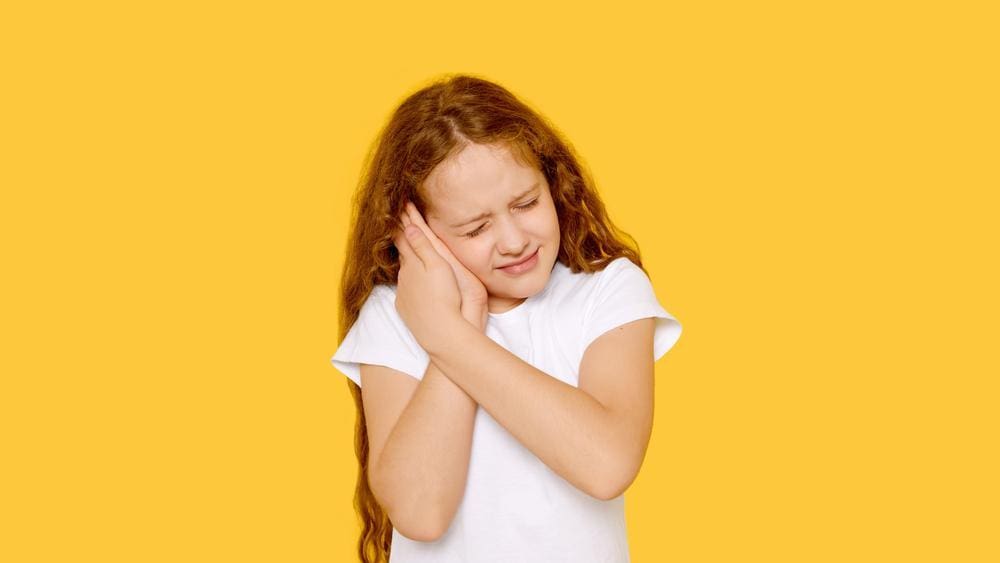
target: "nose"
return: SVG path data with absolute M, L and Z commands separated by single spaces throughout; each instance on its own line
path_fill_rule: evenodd
M 516 221 L 508 219 L 497 223 L 498 234 L 497 247 L 502 254 L 507 255 L 520 256 L 529 244 L 529 239 L 518 225 Z

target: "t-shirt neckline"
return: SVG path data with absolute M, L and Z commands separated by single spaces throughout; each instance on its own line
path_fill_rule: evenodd
M 541 295 L 546 290 L 544 290 L 536 294 L 528 297 L 518 305 L 502 313 L 494 313 L 488 312 L 489 318 L 496 320 L 504 320 L 521 315 L 531 304 L 537 296 Z

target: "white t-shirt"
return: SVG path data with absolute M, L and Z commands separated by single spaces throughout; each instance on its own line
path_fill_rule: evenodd
M 630 562 L 624 514 L 624 495 L 605 501 L 587 495 L 554 472 L 491 417 L 482 407 L 477 407 L 466 486 L 463 498 L 448 531 L 435 542 L 416 542 L 393 530 L 390 563 L 512 563 L 516 562 L 621 563 Z M 681 333 L 681 324 L 659 304 L 647 274 L 627 258 L 620 256 L 598 273 L 574 273 L 557 260 L 546 288 L 505 313 L 489 314 L 485 335 L 515 355 L 549 375 L 578 388 L 578 366 L 588 345 L 604 332 L 628 322 L 646 317 L 656 317 L 652 358 L 659 359 L 675 344 Z M 360 363 L 387 366 L 422 380 L 430 359 L 395 310 L 395 285 L 376 285 L 331 362 L 339 370 L 360 386 Z

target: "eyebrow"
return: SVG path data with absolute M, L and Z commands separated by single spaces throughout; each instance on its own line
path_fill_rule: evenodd
M 467 225 L 471 223 L 491 216 L 493 213 L 485 212 L 469 219 L 449 226 L 453 228 L 458 228 Z M 539 187 L 539 183 L 537 182 L 524 191 L 513 198 L 510 203 L 513 203 L 528 195 Z

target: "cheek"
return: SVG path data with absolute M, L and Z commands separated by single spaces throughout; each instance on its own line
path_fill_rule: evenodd
M 478 272 L 489 267 L 489 261 L 490 257 L 489 250 L 489 245 L 479 241 L 470 241 L 468 242 L 460 243 L 457 248 L 453 250 L 453 254 L 458 261 L 469 270 L 473 272 Z
M 544 232 L 551 236 L 558 236 L 560 230 L 558 216 L 553 206 L 545 219 Z

